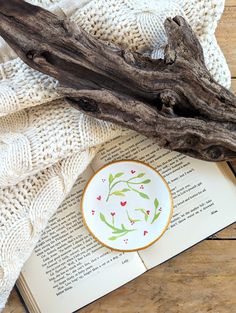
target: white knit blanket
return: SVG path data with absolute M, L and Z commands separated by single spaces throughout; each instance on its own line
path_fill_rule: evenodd
M 57 81 L 33 70 L 23 63 L 5 43 L 0 37 L 0 97 L 0 310 L 3 308 L 24 263 L 33 250 L 46 226 L 49 219 L 59 206 L 70 190 L 78 176 L 87 166 L 95 154 L 100 145 L 106 141 L 122 134 L 122 129 L 110 123 L 96 120 L 82 114 L 69 106 L 62 100 L 57 92 Z M 154 58 L 162 57 L 166 39 L 163 24 L 166 17 L 178 15 L 184 16 L 192 26 L 203 46 L 206 64 L 208 68 L 216 80 L 226 87 L 230 87 L 230 74 L 224 57 L 217 43 L 214 35 L 217 23 L 223 11 L 224 5 L 224 0 L 77 0 L 31 0 L 30 2 L 44 7 L 61 16 L 68 17 L 98 39 L 114 43 L 126 48 L 144 53 Z

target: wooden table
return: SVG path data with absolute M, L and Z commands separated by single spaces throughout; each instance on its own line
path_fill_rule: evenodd
M 157 267 L 101 299 L 81 310 L 80 313 L 191 313 L 232 313 L 236 312 L 236 224 L 235 224 L 208 239 L 171 260 Z M 217 32 L 218 41 L 225 54 L 232 73 L 232 88 L 236 94 L 236 0 L 226 0 L 226 6 L 225 11 Z M 8 303 L 3 313 L 26 313 L 15 290 L 13 290 Z

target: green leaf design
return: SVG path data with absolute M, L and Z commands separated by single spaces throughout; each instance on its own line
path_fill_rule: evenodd
M 130 222 L 135 222 L 133 223 L 140 222 L 142 221 L 139 219 L 134 219 L 130 217 L 128 210 L 126 210 L 126 213 L 128 218 Z M 135 210 L 137 210 L 136 208 Z
M 127 231 L 124 229 L 118 229 L 114 231 L 112 231 L 112 234 L 121 234 Z
M 149 179 L 144 179 L 143 181 L 139 182 L 137 180 L 138 178 L 142 178 L 145 174 L 146 173 L 140 173 L 136 176 L 131 178 L 128 180 L 116 179 L 118 178 L 125 174 L 124 172 L 119 172 L 113 176 L 111 173 L 109 176 L 109 190 L 106 198 L 106 202 L 108 202 L 109 199 L 112 195 L 124 197 L 126 192 L 133 191 L 139 194 L 139 196 L 145 199 L 149 199 L 149 196 L 145 193 L 141 192 L 132 186 L 143 184 L 147 184 L 151 182 L 151 180 Z M 117 190 L 113 191 L 116 185 L 121 184 L 121 183 L 126 184 L 127 187 L 120 190 Z
M 112 240 L 116 240 L 116 239 L 121 237 L 125 235 L 130 232 L 136 231 L 138 229 L 127 229 L 124 224 L 121 224 L 120 228 L 115 226 L 113 223 L 113 225 L 107 221 L 105 216 L 101 213 L 100 212 L 100 217 L 101 221 L 107 225 L 111 230 L 112 228 L 112 234 L 116 235 L 118 236 L 113 236 L 107 239 Z
M 142 208 L 137 208 L 139 209 L 135 209 L 135 211 L 139 211 L 144 214 L 144 218 L 146 222 L 148 221 L 149 217 L 149 216 L 146 211 L 146 210 Z
M 125 194 L 121 191 L 116 191 L 111 194 L 112 195 L 121 196 L 125 196 Z
M 160 214 L 160 212 L 157 212 L 159 213 L 155 215 L 151 223 L 152 224 L 157 220 Z
M 143 182 L 140 182 L 140 184 L 147 184 L 151 182 L 151 180 L 150 179 L 146 179 L 148 180 L 144 180 Z
M 137 211 L 142 211 L 140 212 L 145 213 L 145 210 L 142 208 L 138 208 L 134 210 Z
M 145 174 L 146 173 L 141 173 L 139 174 L 135 177 L 139 178 L 143 177 Z
M 125 174 L 122 172 L 117 173 L 114 177 L 114 178 L 118 178 L 122 176 L 123 175 Z
M 106 220 L 105 216 L 101 213 L 100 214 L 100 218 L 102 222 L 105 222 Z
M 113 182 L 114 178 L 112 174 L 110 174 L 109 177 L 109 184 L 111 184 Z
M 113 241 L 117 239 L 119 237 L 113 236 L 111 237 L 110 237 L 107 239 Z
M 145 199 L 149 199 L 149 196 L 147 194 L 140 192 L 138 192 L 141 197 Z
M 155 198 L 154 203 L 155 208 L 158 208 L 159 204 L 159 202 L 157 198 Z

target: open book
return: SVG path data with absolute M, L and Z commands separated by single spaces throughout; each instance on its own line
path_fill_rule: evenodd
M 196 160 L 181 154 L 161 149 L 153 141 L 135 133 L 131 132 L 130 136 L 118 138 L 104 145 L 90 166 L 78 179 L 73 189 L 56 214 L 51 220 L 47 229 L 29 260 L 24 267 L 17 284 L 19 290 L 25 301 L 30 313 L 71 313 L 135 278 L 155 266 L 169 259 L 221 229 L 236 221 L 236 179 L 225 162 L 219 165 Z M 157 168 L 166 179 L 171 188 L 174 200 L 174 215 L 168 229 L 161 239 L 152 246 L 140 252 L 125 253 L 113 252 L 102 246 L 94 240 L 83 225 L 79 205 L 82 191 L 87 181 L 95 171 L 105 164 L 117 159 L 137 159 L 148 163 Z

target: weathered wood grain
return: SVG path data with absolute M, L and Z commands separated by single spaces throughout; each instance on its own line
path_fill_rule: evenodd
M 233 79 L 232 80 L 231 90 L 236 96 L 236 78 L 235 78 Z M 233 167 L 236 173 L 236 160 L 234 161 L 232 161 L 231 164 Z M 236 52 L 236 42 L 235 44 L 235 54 Z M 235 34 L 236 32 L 236 28 L 234 28 L 235 30 Z M 236 10 L 236 5 L 235 7 L 235 12 Z M 235 62 L 236 64 L 236 59 Z
M 75 27 L 67 21 L 60 20 L 54 14 L 20 0 L 12 0 L 8 2 L 0 0 L 0 33 L 23 60 L 28 65 L 57 79 L 63 85 L 60 89 L 66 100 L 76 108 L 85 113 L 100 119 L 107 120 L 135 130 L 149 137 L 153 137 L 161 147 L 180 152 L 193 157 L 209 161 L 222 161 L 236 158 L 236 98 L 233 94 L 213 80 L 204 63 L 203 51 L 196 36 L 183 17 L 167 18 L 165 22 L 165 27 L 168 39 L 164 60 L 152 60 L 139 55 L 103 44 L 79 28 Z

